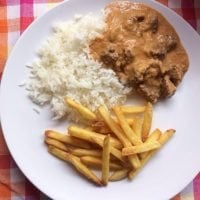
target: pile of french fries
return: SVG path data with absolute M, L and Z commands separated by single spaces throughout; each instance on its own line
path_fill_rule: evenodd
M 170 129 L 162 133 L 159 129 L 151 130 L 153 111 L 151 102 L 144 106 L 116 106 L 110 111 L 104 106 L 99 107 L 96 113 L 93 112 L 82 105 L 66 97 L 65 100 L 66 104 L 77 111 L 85 120 L 83 124 L 69 126 L 67 132 L 63 134 L 53 130 L 45 130 L 45 141 L 48 146 L 49 152 L 55 156 L 71 164 L 84 176 L 98 185 L 107 185 L 109 181 L 118 181 L 127 177 L 132 180 L 141 170 L 154 154 L 172 137 L 175 132 L 175 129 Z M 101 179 L 96 175 L 93 169 L 101 169 Z

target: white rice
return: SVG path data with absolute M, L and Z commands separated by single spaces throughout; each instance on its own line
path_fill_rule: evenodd
M 95 61 L 88 55 L 88 45 L 90 40 L 93 39 L 101 34 L 104 28 L 104 24 L 103 17 L 98 17 L 90 14 L 82 17 L 79 16 L 70 21 L 59 23 L 54 27 L 52 35 L 46 40 L 39 51 L 39 58 L 33 62 L 30 76 L 26 86 L 29 96 L 33 102 L 39 105 L 50 104 L 55 119 L 59 119 L 67 114 L 70 118 L 74 115 L 72 109 L 65 105 L 63 97 L 67 96 L 95 111 L 101 104 L 110 107 L 117 104 L 122 104 L 126 99 L 126 95 L 131 89 L 126 88 L 121 84 L 113 71 L 102 67 L 101 63 Z

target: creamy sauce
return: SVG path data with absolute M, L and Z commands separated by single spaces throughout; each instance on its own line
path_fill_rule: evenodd
M 175 30 L 170 24 L 160 13 L 149 7 L 143 4 L 124 1 L 116 1 L 107 5 L 105 9 L 106 16 L 105 20 L 106 24 L 105 30 L 101 37 L 99 37 L 93 40 L 90 45 L 90 50 L 93 57 L 103 63 L 105 67 L 114 69 L 121 81 L 134 87 L 136 91 L 150 101 L 155 102 L 159 99 L 173 95 L 178 85 L 179 84 L 188 68 L 189 63 L 187 54 Z

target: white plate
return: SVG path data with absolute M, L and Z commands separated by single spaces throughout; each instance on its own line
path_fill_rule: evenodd
M 20 82 L 28 77 L 29 70 L 25 67 L 26 63 L 31 61 L 36 57 L 35 52 L 45 37 L 50 34 L 52 24 L 57 21 L 66 20 L 71 19 L 74 14 L 85 14 L 91 11 L 94 13 L 100 11 L 109 0 L 99 0 L 94 2 L 94 0 L 70 0 L 59 5 L 34 22 L 21 37 L 17 43 L 7 63 L 1 85 L 1 120 L 5 138 L 11 153 L 20 168 L 33 184 L 52 198 L 58 200 L 77 200 L 81 199 L 94 200 L 111 199 L 120 200 L 124 197 L 127 200 L 135 199 L 140 200 L 161 200 L 168 199 L 179 192 L 193 179 L 200 169 L 200 158 L 199 154 L 200 150 L 200 113 L 199 109 L 200 95 L 200 78 L 199 80 L 200 69 L 199 65 L 200 61 L 200 37 L 183 19 L 167 8 L 153 1 L 145 0 L 139 1 L 145 3 L 160 11 L 174 26 L 179 34 L 189 55 L 190 61 L 190 68 L 176 94 L 170 99 L 164 102 L 158 103 L 155 107 L 154 123 L 163 129 L 171 128 L 175 128 L 177 132 L 173 139 L 154 157 L 137 177 L 132 181 L 126 180 L 114 183 L 110 183 L 107 187 L 97 187 L 78 175 L 70 166 L 48 154 L 43 141 L 44 137 L 43 133 L 46 128 L 55 128 L 63 131 L 66 127 L 66 123 L 52 121 L 50 112 L 46 109 L 39 115 L 32 110 L 34 106 L 27 97 L 26 90 L 17 86 Z

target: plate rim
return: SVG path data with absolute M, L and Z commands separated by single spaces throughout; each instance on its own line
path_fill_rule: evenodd
M 32 27 L 33 26 L 38 23 L 39 20 L 50 13 L 52 10 L 56 9 L 64 4 L 66 4 L 72 0 L 66 0 L 61 2 L 60 2 L 52 8 L 51 8 L 46 12 L 42 14 L 38 17 L 26 28 L 22 34 L 18 39 L 13 48 L 10 54 L 7 59 L 6 63 L 5 63 L 1 79 L 0 90 L 0 108 L 3 106 L 2 99 L 2 88 L 5 83 L 4 83 L 7 70 L 9 66 L 9 63 L 13 55 L 17 48 L 18 44 L 22 41 L 25 36 L 27 32 L 29 32 Z M 28 177 L 30 177 L 25 171 L 22 165 L 21 166 L 13 155 L 14 150 L 12 148 L 9 142 L 4 129 L 4 125 L 3 121 L 5 120 L 3 116 L 2 109 L 0 109 L 0 118 L 1 127 L 4 139 L 5 139 L 8 149 L 13 159 L 18 167 L 26 178 L 40 191 L 48 197 L 50 198 L 54 198 L 56 197 L 56 193 L 54 197 L 49 196 L 48 191 L 45 189 L 36 185 L 35 181 L 34 181 Z M 174 11 L 168 7 L 164 5 L 159 2 L 151 0 L 152 4 L 156 4 L 166 9 L 178 18 L 185 23 L 193 33 L 194 34 L 200 38 L 199 34 L 197 32 L 184 18 L 179 15 Z M 200 166 L 199 169 L 194 172 L 192 176 L 194 178 L 191 180 L 186 181 L 188 185 L 191 182 L 199 172 L 200 170 Z M 186 185 L 184 183 L 184 185 L 181 190 L 177 192 L 177 194 L 183 190 Z M 79 3 L 82 1 L 80 0 L 73 0 Z M 128 0 L 131 1 L 135 1 L 133 0 Z M 160 14 L 164 15 L 163 13 Z M 173 196 L 169 197 L 172 198 Z M 144 1 L 146 0 L 141 0 Z M 113 0 L 109 0 L 111 1 Z

